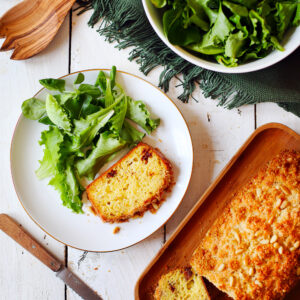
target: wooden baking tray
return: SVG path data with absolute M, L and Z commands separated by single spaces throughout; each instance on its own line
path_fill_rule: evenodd
M 170 269 L 187 266 L 193 252 L 212 224 L 222 211 L 226 204 L 230 199 L 233 193 L 240 189 L 247 181 L 257 173 L 258 169 L 280 152 L 285 149 L 294 149 L 300 151 L 300 135 L 284 125 L 276 123 L 269 123 L 258 128 L 249 138 L 233 157 L 217 178 L 206 191 L 190 212 L 180 224 L 170 238 L 142 274 L 136 284 L 135 291 L 135 299 L 146 300 L 151 299 L 159 277 Z M 213 286 L 209 284 L 209 291 L 213 299 L 230 299 L 220 292 Z M 300 291 L 299 284 L 285 299 L 299 299 Z

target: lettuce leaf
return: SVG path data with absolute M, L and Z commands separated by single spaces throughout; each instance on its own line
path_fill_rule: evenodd
M 39 119 L 46 113 L 45 102 L 40 100 L 36 98 L 31 98 L 27 100 L 26 100 L 23 102 L 21 107 L 23 115 L 27 118 L 31 120 L 37 120 Z
M 298 1 L 297 5 L 297 9 L 296 10 L 295 16 L 292 23 L 293 26 L 299 26 L 300 24 L 300 4 Z
M 95 84 L 96 87 L 100 87 L 103 92 L 107 91 L 106 90 L 106 81 L 107 81 L 105 73 L 102 71 L 101 70 L 98 74 Z
M 224 55 L 218 55 L 216 58 L 219 63 L 224 65 L 228 67 L 233 67 L 237 66 L 237 64 L 238 60 L 235 58 L 231 57 L 227 57 Z
M 203 54 L 210 55 L 223 53 L 225 51 L 224 47 L 224 43 L 227 38 L 234 27 L 227 18 L 223 12 L 221 6 L 220 6 L 216 20 L 213 26 L 210 31 L 203 35 L 201 42 L 197 44 L 192 44 L 188 46 L 189 49 Z
M 232 2 L 240 4 L 248 8 L 249 9 L 254 8 L 257 4 L 260 1 L 256 0 L 231 0 Z
M 43 79 L 39 80 L 40 84 L 44 86 L 45 88 L 49 90 L 53 90 L 63 92 L 65 89 L 65 80 L 61 79 L 46 78 L 48 79 Z
M 167 0 L 151 0 L 151 1 L 156 7 L 160 8 L 164 7 L 167 3 Z
M 80 72 L 80 74 L 79 72 L 74 82 L 74 85 L 79 84 L 83 82 L 85 78 L 84 74 Z
M 146 134 L 141 132 L 134 127 L 126 120 L 125 119 L 123 126 L 123 127 L 120 133 L 121 138 L 126 141 L 129 145 L 133 145 L 139 143 L 144 137 L 145 135 Z
M 97 98 L 97 97 L 101 96 L 101 92 L 98 87 L 93 86 L 95 85 L 87 84 L 83 84 L 82 82 L 78 88 L 78 92 L 82 94 L 84 94 L 92 96 L 93 98 Z
M 209 7 L 210 0 L 187 0 L 187 5 L 192 11 L 195 14 L 201 19 L 205 21 L 208 21 L 210 25 L 214 24 L 217 18 L 218 12 L 218 11 Z
M 95 174 L 96 174 L 99 167 L 99 163 L 109 155 L 114 153 L 118 151 L 126 145 L 126 141 L 123 140 L 116 134 L 108 132 L 103 132 L 100 136 L 98 141 L 96 145 L 86 158 L 80 160 L 76 163 L 76 167 L 78 171 L 79 176 L 86 176 L 90 179 L 94 179 Z M 97 168 L 94 167 L 97 166 Z
M 179 45 L 186 46 L 193 43 L 199 42 L 201 38 L 201 35 L 197 27 L 198 26 L 190 25 L 187 29 L 185 25 L 184 26 L 185 21 L 181 9 L 176 10 L 170 9 L 163 16 L 164 32 L 170 42 L 175 45 Z
M 289 2 L 277 2 L 276 5 L 277 12 L 275 14 L 275 19 L 277 23 L 277 27 L 278 37 L 280 39 L 282 39 L 285 32 L 291 25 L 291 22 L 296 11 L 297 7 L 297 3 L 293 3 Z
M 127 100 L 127 96 L 125 96 L 119 104 L 114 107 L 115 114 L 114 115 L 110 120 L 111 125 L 110 128 L 113 132 L 119 133 L 123 125 L 125 118 L 127 110 L 128 101 Z
M 56 171 L 56 167 L 59 161 L 61 155 L 60 150 L 60 146 L 64 139 L 62 134 L 60 130 L 56 127 L 51 126 L 48 130 L 41 132 L 41 139 L 39 144 L 45 146 L 44 151 L 43 159 L 39 161 L 40 167 L 36 170 L 36 174 L 39 179 L 43 179 L 50 176 L 54 175 Z
M 103 115 L 104 114 L 95 113 L 91 115 L 84 119 L 78 120 L 74 120 L 75 127 L 74 130 L 74 136 L 70 139 L 72 139 L 72 143 L 68 146 L 68 151 L 72 152 L 80 150 L 81 147 L 87 146 L 91 143 L 98 133 L 100 129 L 104 127 L 108 122 L 114 113 L 114 110 L 110 110 L 110 111 Z
M 49 184 L 53 186 L 59 193 L 64 206 L 70 208 L 73 212 L 78 213 L 83 213 L 82 209 L 82 205 L 83 205 L 81 200 L 84 189 L 80 184 L 75 174 L 75 171 L 73 163 L 74 157 L 71 157 L 66 161 L 64 166 L 60 166 L 60 170 L 56 172 L 55 176 L 50 180 Z
M 71 130 L 71 126 L 72 126 L 68 116 L 66 112 L 63 108 L 51 94 L 50 93 L 47 97 L 46 102 L 46 111 L 49 118 L 55 125 L 64 130 L 68 132 Z
M 160 122 L 160 120 L 158 119 L 151 119 L 150 114 L 150 113 L 147 109 L 145 104 L 141 101 L 134 101 L 130 98 L 128 96 L 128 107 L 126 115 L 126 117 L 136 123 L 140 126 L 149 134 L 154 130 L 156 129 Z
M 223 5 L 229 9 L 230 9 L 233 14 L 238 15 L 242 17 L 247 17 L 248 15 L 248 11 L 247 7 L 227 1 L 223 1 Z
M 239 57 L 243 54 L 245 50 L 244 48 L 247 42 L 247 38 L 245 38 L 243 32 L 241 31 L 236 32 L 238 33 L 231 33 L 226 41 L 225 48 L 225 56 L 235 58 Z
M 105 95 L 104 97 L 105 103 L 105 107 L 109 107 L 109 106 L 113 105 L 114 101 L 113 91 L 112 91 L 115 85 L 115 82 L 116 70 L 115 66 L 113 66 L 111 72 L 110 71 L 110 76 L 109 81 L 107 78 L 106 85 Z

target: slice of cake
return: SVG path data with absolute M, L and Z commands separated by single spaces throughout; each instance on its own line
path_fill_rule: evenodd
M 154 298 L 156 300 L 182 300 L 186 299 L 193 300 L 209 300 L 210 298 L 203 281 L 201 277 L 193 272 L 190 267 L 183 269 L 176 269 L 169 272 L 161 276 L 155 291 Z
M 173 180 L 171 164 L 159 151 L 144 143 L 140 143 L 125 156 L 90 184 L 86 189 L 88 198 L 103 221 L 112 223 L 125 221 L 134 216 L 142 216 L 145 211 L 150 210 L 157 210 L 164 199 L 163 194 L 171 185 Z

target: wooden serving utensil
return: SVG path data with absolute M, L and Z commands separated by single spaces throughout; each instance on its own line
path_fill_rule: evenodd
M 45 49 L 54 37 L 72 6 L 76 0 L 25 0 L 12 8 L 0 18 L 0 38 L 6 38 L 0 49 L 0 51 L 5 51 L 15 49 L 10 59 L 21 60 L 29 58 L 35 55 Z

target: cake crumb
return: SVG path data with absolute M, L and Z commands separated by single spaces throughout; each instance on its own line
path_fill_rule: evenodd
M 97 212 L 93 206 L 88 206 L 87 208 L 89 211 L 90 212 L 94 215 L 97 216 Z
M 209 123 L 211 121 L 211 117 L 209 113 L 207 113 L 207 119 Z
M 115 234 L 119 233 L 121 228 L 118 226 L 114 228 L 113 233 L 114 234 Z

